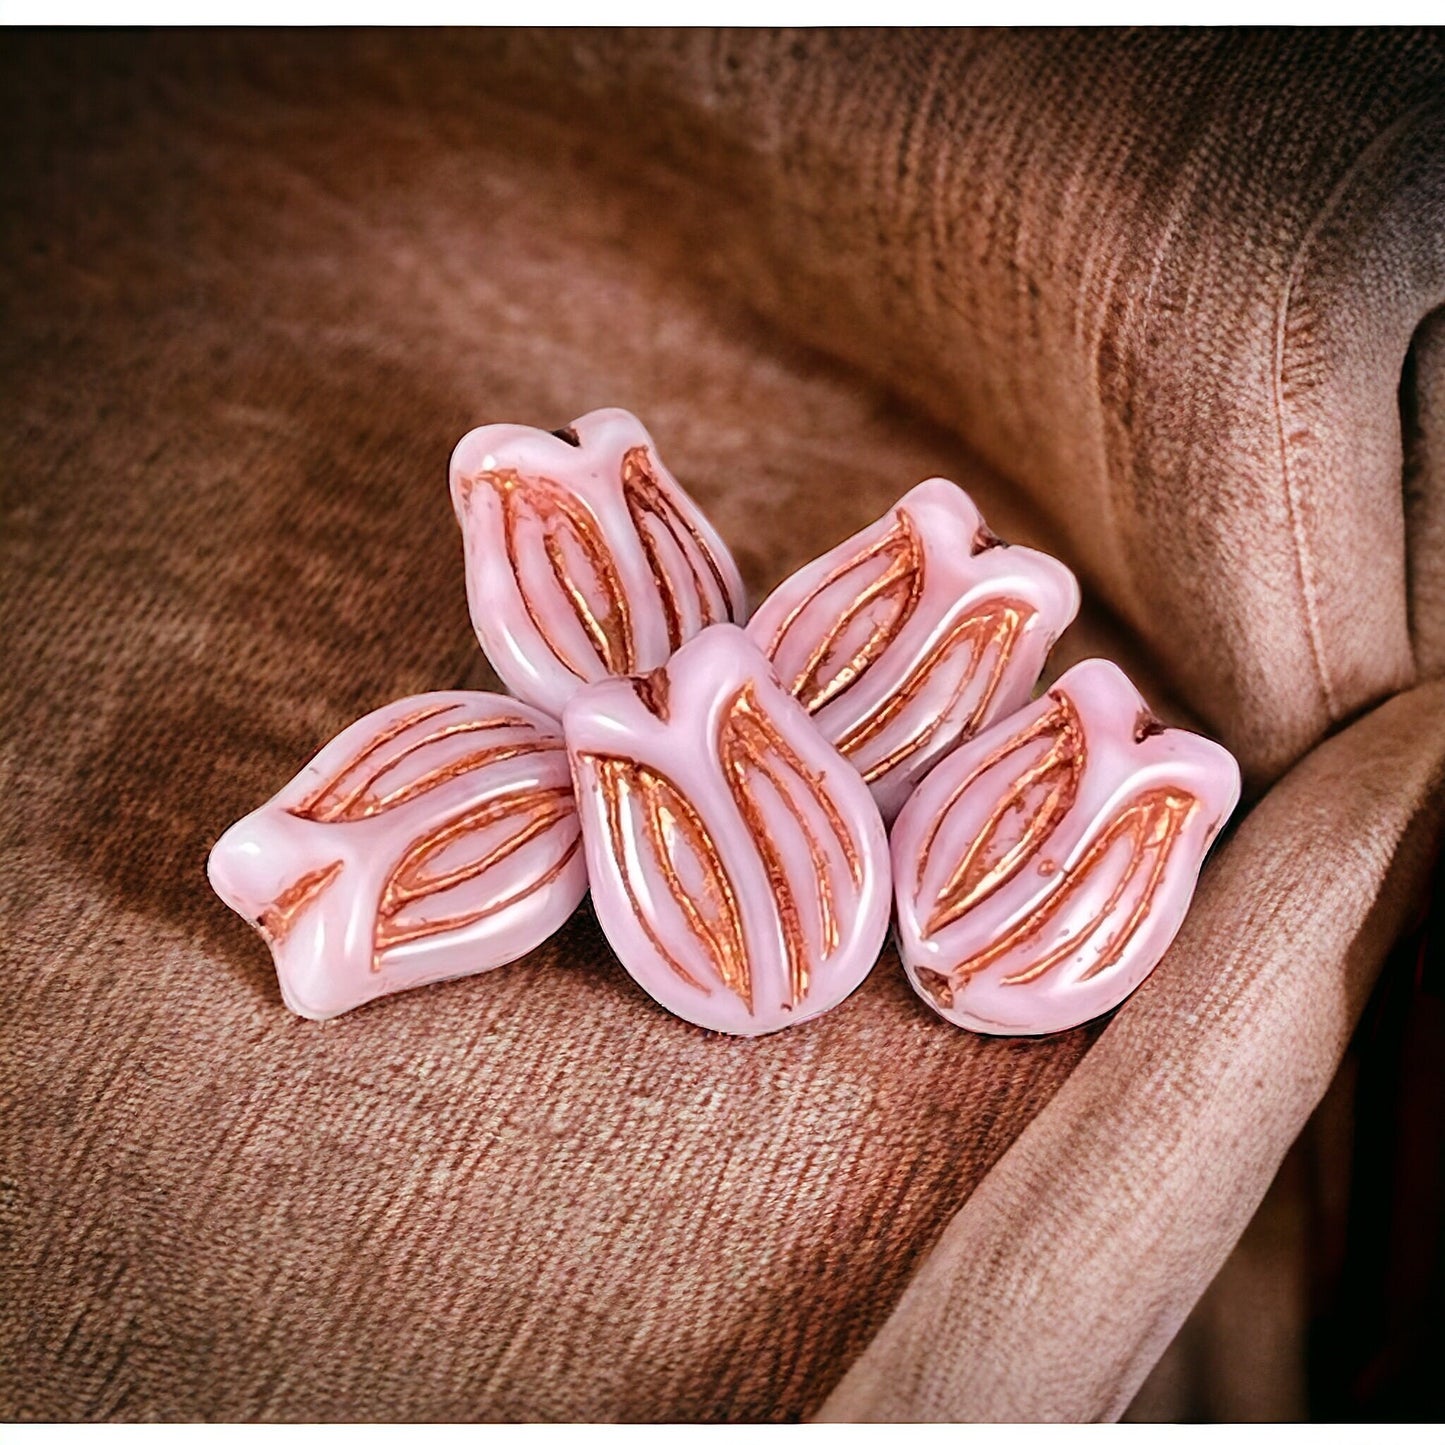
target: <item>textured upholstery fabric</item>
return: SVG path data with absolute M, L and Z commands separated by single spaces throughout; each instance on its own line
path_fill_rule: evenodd
M 0 56 L 0 441 L 4 979 L 0 1414 L 30 1418 L 796 1418 L 1116 1414 L 1224 1256 L 1321 1091 L 1441 831 L 1441 658 L 1442 205 L 1441 42 L 1428 36 L 552 34 L 10 36 Z M 1095 600 L 1055 653 L 1054 671 L 1091 652 L 1117 658 L 1172 721 L 1202 721 L 1241 753 L 1262 800 L 1210 866 L 1198 911 L 1154 981 L 1111 1022 L 1044 1041 L 981 1040 L 946 1028 L 916 1004 L 890 952 L 850 1003 L 809 1027 L 755 1042 L 704 1035 L 664 1016 L 625 979 L 585 911 L 534 957 L 493 974 L 398 997 L 321 1027 L 285 1013 L 263 947 L 206 889 L 208 845 L 352 717 L 410 690 L 489 683 L 468 628 L 444 462 L 465 428 L 499 418 L 550 426 L 607 403 L 635 409 L 734 548 L 754 597 L 935 471 L 966 485 L 999 533 L 1064 555 Z
M 1172 952 L 954 1220 L 880 1334 L 825 1407 L 827 1418 L 1098 1418 L 1120 1414 L 1183 1319 L 1178 1301 L 1196 1296 L 1220 1266 L 1232 1237 L 1218 1228 L 1247 1186 L 1253 1208 L 1294 1134 L 1291 1101 L 1301 1090 L 1318 1099 L 1329 1082 L 1389 941 L 1408 923 L 1429 873 L 1445 807 L 1445 682 L 1399 696 L 1311 753 L 1251 812 L 1212 871 Z M 1301 940 L 1307 936 L 1310 968 L 1301 967 Z

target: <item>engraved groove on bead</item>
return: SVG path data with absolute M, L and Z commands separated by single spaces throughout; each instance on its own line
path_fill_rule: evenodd
M 916 609 L 923 590 L 923 547 L 915 526 L 907 512 L 899 512 L 895 523 L 886 534 L 834 568 L 786 614 L 764 649 L 770 660 L 775 660 L 791 631 L 830 587 L 881 558 L 885 561 L 882 570 L 856 594 L 846 607 L 822 630 L 809 655 L 793 677 L 783 680 L 786 688 L 813 714 L 857 682 L 896 639 Z M 874 603 L 882 602 L 887 610 L 871 621 L 869 633 L 845 661 L 835 663 L 835 654 L 855 623 Z
M 1063 874 L 1061 884 L 1033 913 L 986 948 L 953 968 L 945 976 L 928 969 L 931 978 L 921 980 L 946 1008 L 952 1006 L 952 990 L 1039 935 L 1068 909 L 1069 904 L 1086 888 L 1115 845 L 1121 842 L 1130 850 L 1106 900 L 1077 932 L 1068 935 L 1030 964 L 1002 978 L 1004 985 L 1022 985 L 1034 982 L 1069 959 L 1078 956 L 1112 918 L 1142 872 L 1143 880 L 1125 918 L 1077 981 L 1089 981 L 1119 961 L 1132 937 L 1147 917 L 1165 873 L 1171 851 L 1197 802 L 1193 795 L 1177 788 L 1164 786 L 1137 797 L 1099 831 L 1078 863 Z
M 277 897 L 264 910 L 256 921 L 264 936 L 272 943 L 280 943 L 287 937 L 301 914 L 325 892 L 342 872 L 344 865 L 339 859 L 306 873 Z
M 621 479 L 624 500 L 633 526 L 657 583 L 668 634 L 669 649 L 675 651 L 685 639 L 684 619 L 671 568 L 662 557 L 657 539 L 647 521 L 650 517 L 668 535 L 690 572 L 701 626 L 736 619 L 736 604 L 717 560 L 700 530 L 680 512 L 658 481 L 646 446 L 631 447 L 622 458 Z
M 501 501 L 506 558 L 514 576 L 520 580 L 526 575 L 520 563 L 518 532 L 524 521 L 533 521 L 541 528 L 544 551 L 554 583 L 567 602 L 605 672 L 622 675 L 636 670 L 636 660 L 631 615 L 626 593 L 610 549 L 594 514 L 580 499 L 550 477 L 523 477 L 514 468 L 479 472 L 471 483 L 490 486 Z M 575 676 L 586 681 L 592 675 L 586 664 L 569 655 L 559 639 L 551 633 L 527 585 L 518 587 L 524 609 L 538 635 L 562 665 Z M 601 605 L 588 596 L 564 547 L 569 541 L 588 570 Z
M 960 619 L 940 645 L 928 651 L 880 707 L 842 735 L 834 745 L 849 759 L 898 719 L 919 696 L 933 676 L 956 651 L 968 646 L 968 660 L 944 707 L 928 709 L 923 724 L 880 759 L 861 769 L 866 782 L 874 783 L 927 746 L 974 683 L 985 657 L 993 650 L 993 660 L 985 684 L 967 719 L 960 725 L 960 741 L 967 741 L 978 729 L 991 704 L 1006 671 L 1015 645 L 1034 609 L 1016 600 L 979 608 Z
M 1086 746 L 1078 714 L 1066 695 L 1054 694 L 1052 709 L 990 753 L 953 788 L 923 837 L 915 875 L 915 887 L 921 887 L 923 871 L 939 833 L 955 806 L 986 775 L 1010 762 L 1024 765 L 972 837 L 960 860 L 939 891 L 920 935 L 926 939 L 953 923 L 1016 876 L 1038 852 L 1074 804 L 1086 759 Z M 1017 839 L 997 851 L 1007 820 L 1016 812 L 1026 820 Z M 1032 756 L 1029 750 L 1037 743 L 1045 744 L 1041 756 Z
M 749 684 L 730 702 L 718 740 L 719 757 L 732 798 L 751 835 L 772 888 L 787 955 L 790 998 L 795 1006 L 806 997 L 811 981 L 808 946 L 796 893 L 781 849 L 751 788 L 756 776 L 767 781 L 807 841 L 813 857 L 823 858 L 823 845 L 788 780 L 795 779 L 831 829 L 855 887 L 862 887 L 862 868 L 858 850 L 821 777 L 804 763 L 760 706 L 753 686 Z M 815 878 L 820 962 L 826 962 L 838 948 L 840 935 L 831 871 L 824 860 Z
M 1083 886 L 1114 844 L 1122 838 L 1130 848 L 1129 860 L 1106 903 L 1079 933 L 1066 939 L 1029 967 L 1004 977 L 1004 984 L 1026 984 L 1042 976 L 1082 948 L 1111 917 L 1147 861 L 1149 872 L 1127 918 L 1088 968 L 1080 976 L 1080 983 L 1091 979 L 1116 963 L 1130 939 L 1149 913 L 1174 844 L 1197 803 L 1193 795 L 1175 788 L 1160 788 L 1144 794 L 1121 812 L 1096 840 L 1078 866 L 1069 870 L 1065 882 L 1019 936 L 1037 935 Z M 983 966 L 998 955 L 990 951 Z
M 448 703 L 417 710 L 389 725 L 356 754 L 332 778 L 290 811 L 298 818 L 321 823 L 352 822 L 381 814 L 410 802 L 453 779 L 495 763 L 537 752 L 562 750 L 562 740 L 537 736 L 533 722 L 511 714 L 487 718 L 469 718 L 427 731 L 394 750 L 391 745 L 422 724 L 460 709 L 461 703 Z M 524 728 L 531 736 L 476 751 L 437 767 L 384 795 L 376 796 L 374 791 L 380 780 L 412 756 L 451 737 L 505 728 Z M 345 792 L 342 783 L 369 762 L 373 766 Z
M 658 769 L 630 758 L 585 752 L 578 759 L 592 770 L 603 802 L 610 851 L 631 909 L 657 953 L 678 977 L 707 996 L 711 990 L 692 973 L 665 942 L 650 909 L 645 906 L 633 870 L 643 867 L 627 847 L 626 808 L 634 808 L 642 824 L 641 832 L 666 889 L 719 981 L 742 1000 L 751 1014 L 753 1004 L 752 978 L 736 893 L 715 843 L 697 810 L 678 787 Z M 701 876 L 700 886 L 686 886 L 679 871 L 674 850 L 679 844 L 693 857 Z
M 570 786 L 548 788 L 521 788 L 491 799 L 409 845 L 385 881 L 379 902 L 372 969 L 382 968 L 387 952 L 418 940 L 469 927 L 516 905 L 559 877 L 580 847 L 580 835 L 574 836 L 562 856 L 547 869 L 505 895 L 480 906 L 441 919 L 405 918 L 406 909 L 480 878 L 576 814 Z M 428 873 L 426 866 L 462 840 L 517 817 L 523 825 L 494 845 L 485 855 L 439 874 Z

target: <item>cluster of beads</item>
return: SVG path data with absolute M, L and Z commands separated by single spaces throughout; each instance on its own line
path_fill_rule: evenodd
M 554 433 L 501 424 L 469 432 L 451 457 L 451 494 L 464 539 L 468 604 L 480 645 L 510 693 L 438 692 L 399 700 L 346 728 L 270 801 L 226 831 L 209 857 L 212 886 L 270 944 L 286 1005 L 306 1018 L 327 1019 L 392 991 L 496 968 L 532 950 L 563 924 L 590 888 L 597 918 L 625 969 L 665 1009 L 705 1029 L 756 1036 L 803 1022 L 843 1002 L 875 965 L 893 916 L 901 961 L 918 996 L 950 1023 L 992 1034 L 1043 1034 L 1072 1027 L 1117 1006 L 1156 966 L 1184 919 L 1207 848 L 1239 800 L 1238 765 L 1218 743 L 1160 724 L 1124 674 L 1105 660 L 1084 661 L 1033 697 L 1051 646 L 1079 609 L 1077 581 L 1057 559 L 997 539 L 965 493 L 940 477 L 915 486 L 883 518 L 788 578 L 747 618 L 740 576 L 720 536 L 673 478 L 635 416 L 604 409 Z

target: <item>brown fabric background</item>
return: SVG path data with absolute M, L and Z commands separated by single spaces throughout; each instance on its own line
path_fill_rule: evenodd
M 982 1040 L 943 1028 L 914 1001 L 889 953 L 852 1002 L 810 1027 L 760 1042 L 708 1037 L 662 1015 L 626 980 L 585 912 L 528 961 L 314 1026 L 284 1013 L 264 949 L 206 890 L 208 844 L 353 716 L 409 690 L 489 681 L 468 629 L 444 461 L 460 432 L 485 419 L 556 425 L 598 404 L 633 407 L 733 546 L 755 595 L 936 471 L 965 484 L 1001 533 L 1065 555 L 1097 599 L 1053 661 L 1107 652 L 1176 720 L 1202 719 L 1240 751 L 1258 790 L 1341 720 L 1439 667 L 1441 613 L 1438 321 L 1423 327 L 1396 405 L 1409 339 L 1444 296 L 1438 36 L 506 35 L 6 36 L 0 51 L 0 407 L 4 1012 L 0 1413 L 27 1418 L 796 1418 L 829 1403 L 832 1414 L 1088 1416 L 1118 1412 L 1227 1251 L 1324 1086 L 1439 831 L 1441 695 L 1423 687 L 1363 719 L 1293 771 L 1221 852 L 1185 939 L 1116 1021 L 1043 1042 Z M 950 1325 L 898 1370 L 895 1353 L 942 1309 Z

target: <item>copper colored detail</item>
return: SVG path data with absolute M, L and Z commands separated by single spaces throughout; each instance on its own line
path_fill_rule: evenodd
M 670 700 L 670 678 L 665 667 L 638 676 L 632 679 L 635 693 L 646 709 L 660 721 L 666 722 L 669 718 Z
M 894 524 L 885 535 L 833 569 L 783 619 L 764 651 L 775 660 L 790 630 L 826 590 L 841 579 L 879 559 L 886 561 L 883 570 L 854 596 L 820 636 L 800 670 L 783 684 L 812 714 L 853 686 L 891 645 L 914 612 L 922 595 L 924 553 L 916 528 L 907 513 L 900 511 Z M 881 615 L 873 617 L 867 638 L 846 659 L 837 660 L 833 654 L 854 623 L 875 603 L 882 604 Z
M 865 717 L 835 743 L 839 751 L 850 757 L 886 728 L 916 699 L 937 669 L 962 646 L 970 647 L 968 664 L 944 707 L 930 710 L 930 721 L 862 772 L 866 782 L 875 782 L 927 746 L 973 683 L 985 657 L 992 648 L 995 656 L 985 684 L 961 729 L 960 741 L 968 739 L 978 728 L 997 691 L 1017 641 L 1035 610 L 1018 600 L 995 601 L 963 616 L 940 646 L 930 650 L 877 710 Z
M 632 759 L 586 753 L 580 758 L 591 766 L 603 803 L 609 847 L 631 909 L 657 953 L 680 979 L 707 995 L 711 990 L 688 970 L 663 940 L 647 913 L 632 873 L 624 816 L 630 802 L 639 810 L 643 838 L 669 892 L 719 980 L 752 1010 L 752 982 L 736 895 L 720 855 L 697 810 L 673 782 L 656 769 Z M 700 890 L 685 887 L 671 854 L 674 840 L 680 841 L 696 859 L 703 876 Z
M 402 748 L 379 757 L 383 750 L 414 727 L 458 709 L 461 703 L 446 703 L 422 709 L 391 724 L 368 743 L 336 775 L 290 812 L 299 818 L 322 823 L 351 822 L 381 814 L 414 799 L 470 771 L 526 754 L 559 750 L 563 745 L 560 739 L 536 735 L 534 726 L 528 719 L 512 716 L 467 719 L 444 725 L 408 741 Z M 445 739 L 469 733 L 491 731 L 503 728 L 525 728 L 530 736 L 477 750 L 433 769 L 386 794 L 378 794 L 377 783 L 409 757 Z M 368 761 L 374 766 L 362 776 L 352 777 Z M 342 791 L 349 777 L 351 786 Z
M 406 715 L 390 724 L 373 738 L 330 780 L 323 784 L 298 806 L 290 810 L 295 816 L 313 821 L 332 821 L 327 803 L 328 796 L 339 787 L 346 776 L 400 735 L 425 721 L 454 710 L 460 704 L 449 702 L 434 704 Z
M 519 757 L 564 749 L 564 743 L 555 737 L 504 743 L 474 751 L 430 771 L 409 783 L 376 800 L 364 800 L 362 809 L 356 816 L 369 816 L 413 800 L 417 797 L 467 773 Z
M 645 521 L 650 516 L 670 535 L 691 572 L 702 626 L 736 618 L 735 604 L 719 566 L 704 536 L 679 510 L 659 484 L 645 446 L 629 448 L 622 460 L 622 492 L 634 527 L 660 591 L 668 631 L 669 649 L 675 651 L 684 641 L 682 610 L 674 589 L 672 570 L 658 553 L 657 541 Z M 700 558 L 715 587 L 725 615 L 719 615 L 696 559 Z
M 810 967 L 799 903 L 782 855 L 753 790 L 756 776 L 766 779 L 793 818 L 816 858 L 824 857 L 821 844 L 789 782 L 801 784 L 816 803 L 837 840 L 855 886 L 861 886 L 861 860 L 857 846 L 825 789 L 823 775 L 811 771 L 759 706 L 751 683 L 736 696 L 723 721 L 719 739 L 719 758 L 734 801 L 756 845 L 775 898 L 789 962 L 789 986 L 793 1005 L 805 998 L 810 984 Z M 828 958 L 839 945 L 839 928 L 830 870 L 824 861 L 817 871 L 818 920 L 821 958 Z
M 953 986 L 945 974 L 924 966 L 919 966 L 914 971 L 915 978 L 935 1005 L 941 1009 L 950 1009 L 954 1002 Z
M 486 873 L 576 813 L 570 787 L 537 788 L 528 786 L 491 799 L 412 843 L 392 870 L 380 896 L 372 969 L 381 968 L 385 951 L 437 934 L 464 928 L 511 907 L 560 876 L 580 845 L 576 837 L 558 862 L 514 892 L 481 907 L 444 918 L 404 923 L 397 916 L 411 903 L 449 891 Z M 517 818 L 522 825 L 480 858 L 438 874 L 429 872 L 427 867 L 445 850 L 464 837 Z
M 557 586 L 567 598 L 599 662 L 610 675 L 628 674 L 637 668 L 629 603 L 609 547 L 594 514 L 574 495 L 546 476 L 523 478 L 514 469 L 482 472 L 473 480 L 491 486 L 500 499 L 507 559 L 514 577 L 521 578 L 517 531 L 524 520 L 534 520 L 542 529 L 543 547 Z M 540 637 L 563 665 L 580 678 L 589 676 L 582 663 L 566 655 L 559 640 L 549 632 L 526 587 L 519 584 L 519 592 L 529 618 Z M 563 540 L 570 540 L 582 555 L 603 605 L 596 608 L 578 581 L 563 548 Z
M 949 926 L 1016 876 L 1036 854 L 1074 804 L 1086 757 L 1086 743 L 1077 713 L 1067 697 L 1056 694 L 1053 706 L 1027 727 L 993 750 L 956 785 L 921 842 L 915 887 L 921 885 L 923 867 L 950 812 L 979 779 L 1036 743 L 1046 741 L 1044 752 L 1016 776 L 974 834 L 961 859 L 941 888 L 921 935 L 926 938 Z M 1018 838 L 1000 851 L 998 841 L 1003 824 L 1015 813 L 1027 818 Z
M 309 872 L 285 890 L 266 908 L 257 921 L 257 925 L 271 943 L 280 943 L 290 932 L 301 913 L 329 888 L 343 869 L 343 861 L 337 860 L 329 864 Z
M 1077 864 L 1064 871 L 1062 884 L 1032 915 L 980 953 L 953 968 L 950 977 L 955 987 L 1038 935 L 1083 891 L 1111 848 L 1122 841 L 1131 849 L 1130 857 L 1105 902 L 1083 928 L 1069 936 L 1030 965 L 1001 980 L 1010 985 L 1031 983 L 1083 949 L 1112 915 L 1143 870 L 1144 882 L 1125 919 L 1078 982 L 1086 982 L 1117 962 L 1128 943 L 1148 915 L 1163 877 L 1172 848 L 1197 802 L 1193 795 L 1167 786 L 1139 795 L 1098 834 Z

